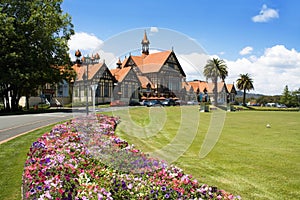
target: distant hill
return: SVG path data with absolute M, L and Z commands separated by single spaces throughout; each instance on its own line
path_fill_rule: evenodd
M 260 97 L 265 96 L 267 95 L 260 94 L 250 93 L 246 93 L 246 98 L 253 98 L 258 99 Z M 236 97 L 243 97 L 243 91 L 237 91 L 237 93 Z

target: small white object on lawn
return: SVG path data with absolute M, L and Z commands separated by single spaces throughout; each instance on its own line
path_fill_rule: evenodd
M 267 124 L 266 126 L 267 128 L 271 128 L 270 124 Z

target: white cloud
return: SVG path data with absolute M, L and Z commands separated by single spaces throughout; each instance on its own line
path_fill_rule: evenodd
M 103 41 L 99 39 L 95 36 L 94 35 L 82 32 L 78 33 L 74 33 L 76 34 L 72 36 L 68 44 L 71 51 L 72 50 L 78 50 L 76 49 L 85 50 L 92 50 L 94 49 L 103 43 Z
M 275 18 L 279 18 L 279 14 L 277 10 L 269 8 L 268 8 L 266 4 L 265 3 L 262 7 L 262 8 L 259 14 L 253 17 L 252 16 L 252 21 L 255 22 L 266 22 L 270 21 L 270 20 Z
M 159 31 L 157 27 L 152 27 L 149 29 L 151 30 L 149 31 L 154 33 L 155 31 L 155 33 Z
M 262 63 L 263 65 L 275 67 L 280 68 L 292 68 L 299 67 L 300 65 L 300 53 L 298 52 L 294 49 L 288 50 L 290 49 L 286 49 L 284 45 L 276 45 L 271 48 L 267 48 L 263 56 L 259 58 L 258 62 Z
M 71 60 L 75 60 L 75 55 L 74 57 L 75 51 L 79 49 L 82 53 L 83 55 L 91 53 L 93 50 L 100 46 L 100 45 L 104 42 L 92 34 L 89 34 L 84 32 L 80 32 L 74 34 L 69 41 L 68 44 L 70 50 L 70 54 Z
M 258 56 L 253 55 L 235 60 L 225 60 L 228 67 L 229 76 L 226 78 L 226 82 L 229 83 L 236 82 L 240 74 L 249 73 L 253 79 L 255 90 L 253 92 L 272 95 L 277 94 L 281 94 L 286 84 L 291 91 L 300 88 L 300 52 L 294 49 L 288 49 L 283 45 L 276 45 L 266 49 L 262 55 Z M 104 59 L 108 67 L 114 67 L 117 60 L 118 54 L 104 48 L 102 40 L 99 39 L 93 35 L 85 33 L 77 33 L 72 38 L 69 44 L 69 47 L 72 52 L 70 56 L 74 55 L 75 50 L 80 49 L 85 56 L 84 50 L 86 53 L 99 52 L 102 62 Z M 218 55 L 207 55 L 195 52 L 188 54 L 176 54 L 179 61 L 183 69 L 187 76 L 187 80 L 191 80 L 195 79 L 206 80 L 203 76 L 203 69 L 208 59 L 218 57 Z M 245 48 L 251 53 L 250 48 Z M 151 50 L 151 53 L 158 51 Z
M 192 80 L 196 79 L 200 80 L 204 80 L 205 78 L 203 75 L 203 69 L 206 64 L 208 59 L 210 59 L 210 57 L 209 56 L 205 54 L 199 53 L 193 52 L 195 53 L 187 54 L 180 54 L 176 55 L 186 75 L 187 80 Z
M 300 88 L 300 52 L 298 52 L 294 49 L 289 50 L 285 46 L 281 45 L 277 45 L 272 47 L 265 50 L 264 54 L 259 57 L 254 57 L 244 58 L 238 59 L 234 61 L 226 61 L 228 68 L 229 75 L 225 81 L 229 83 L 236 82 L 240 74 L 249 73 L 253 79 L 255 91 L 253 92 L 272 95 L 281 94 L 285 86 L 288 85 L 290 90 L 295 90 Z
M 251 53 L 253 50 L 253 48 L 249 46 L 248 46 L 244 48 L 239 52 L 240 55 L 244 55 L 251 54 Z

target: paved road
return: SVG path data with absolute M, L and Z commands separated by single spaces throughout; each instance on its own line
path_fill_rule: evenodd
M 38 128 L 46 126 L 55 123 L 70 119 L 76 116 L 85 115 L 85 108 L 78 108 L 72 111 L 75 112 L 60 112 L 50 113 L 34 114 L 18 115 L 0 116 L 0 144 L 5 142 L 21 134 L 23 134 Z M 128 107 L 109 107 L 95 110 L 98 112 L 102 112 L 118 110 L 123 109 L 128 109 Z
M 31 114 L 22 115 L 0 116 L 0 144 L 18 135 L 38 128 L 62 121 L 73 117 L 73 113 L 56 112 L 56 113 Z

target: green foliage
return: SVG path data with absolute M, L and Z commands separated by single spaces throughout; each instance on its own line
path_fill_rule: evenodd
M 299 104 L 299 100 L 297 95 L 299 95 L 300 93 L 300 87 L 298 90 L 290 92 L 287 85 L 286 85 L 280 98 L 280 103 L 283 104 L 284 104 L 289 107 L 298 106 Z
M 214 98 L 215 99 L 214 104 L 217 105 L 218 93 L 217 86 L 218 78 L 220 78 L 223 82 L 228 75 L 228 73 L 227 66 L 224 60 L 216 58 L 214 58 L 209 60 L 208 60 L 206 65 L 205 65 L 203 73 L 206 78 L 207 79 L 211 79 L 213 83 L 216 87 L 213 88 Z
M 219 78 L 223 80 L 223 82 L 228 75 L 227 66 L 224 60 L 216 58 L 214 58 L 209 60 L 208 59 L 207 63 L 204 68 L 204 75 L 207 79 L 211 79 L 214 83 L 214 80 Z
M 254 89 L 253 82 L 253 80 L 252 79 L 248 73 L 244 74 L 240 74 L 240 78 L 237 79 L 237 85 L 238 89 L 243 90 L 244 94 L 243 92 L 243 104 L 245 107 L 246 103 L 246 91 L 250 91 L 250 90 Z
M 19 98 L 23 95 L 28 96 L 39 87 L 47 83 L 56 83 L 60 81 L 64 78 L 69 77 L 68 70 L 63 70 L 57 66 L 70 66 L 70 59 L 68 55 L 68 49 L 67 42 L 72 34 L 74 34 L 73 27 L 70 16 L 62 12 L 61 7 L 62 0 L 42 1 L 38 0 L 28 1 L 23 1 L 5 0 L 1 2 L 0 19 L 1 23 L 0 34 L 1 39 L 0 78 L 1 78 L 0 87 L 2 95 L 7 98 L 10 91 L 12 99 L 11 105 L 13 110 L 17 109 Z
M 0 160 L 1 158 L 0 167 L 0 200 L 16 200 L 21 199 L 21 190 L 20 190 L 22 182 L 21 179 L 23 171 L 25 161 L 27 157 L 28 150 L 33 142 L 39 137 L 46 132 L 51 130 L 53 125 L 40 129 L 15 139 L 2 144 L 0 144 Z
M 257 99 L 257 103 L 262 104 L 260 105 L 264 105 L 268 103 L 279 103 L 280 99 L 280 96 L 279 95 L 269 96 L 265 95 L 267 96 L 262 96 Z

